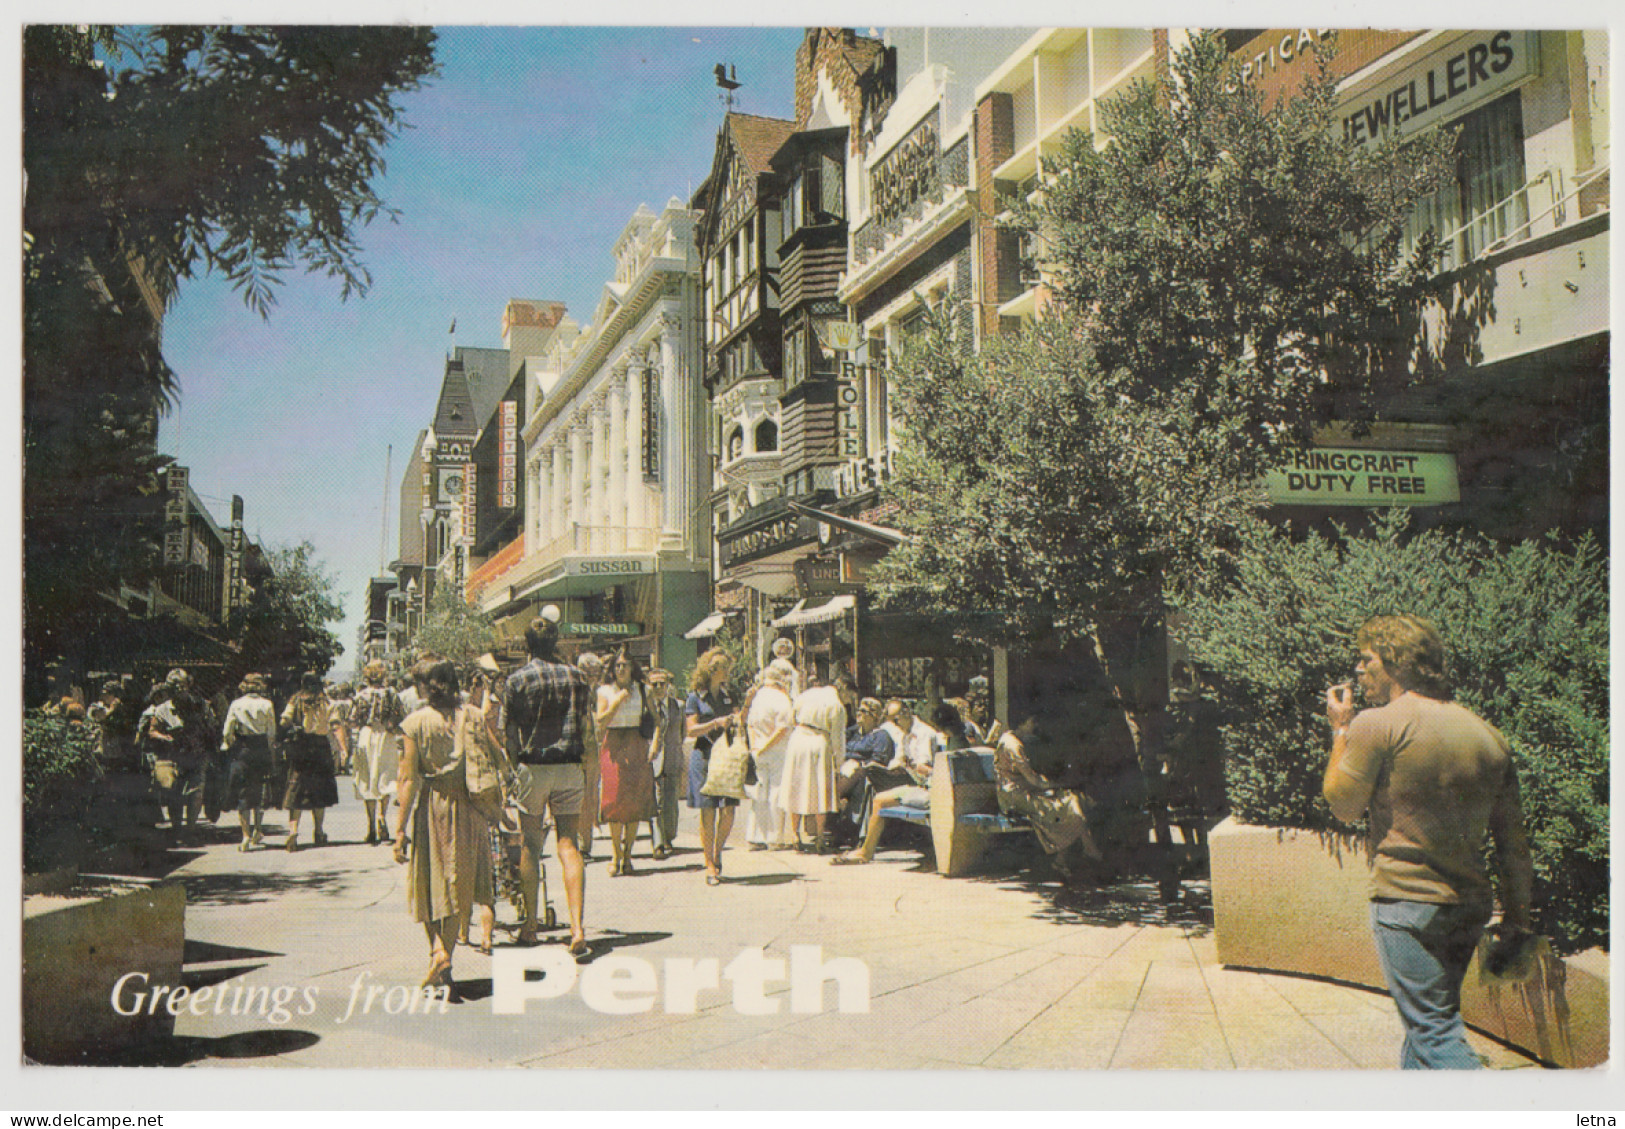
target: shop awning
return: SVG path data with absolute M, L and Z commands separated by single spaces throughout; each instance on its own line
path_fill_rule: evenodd
M 853 534 L 890 546 L 895 546 L 913 539 L 911 535 L 900 530 L 861 521 L 787 499 L 786 504 L 791 511 Z
M 714 636 L 726 620 L 727 616 L 734 613 L 724 611 L 711 613 L 684 634 L 684 639 L 697 640 Z
M 772 627 L 798 627 L 827 622 L 840 618 L 855 607 L 856 597 L 851 594 L 841 594 L 833 597 L 825 602 L 807 607 L 807 601 L 803 600 L 783 616 L 772 621 Z

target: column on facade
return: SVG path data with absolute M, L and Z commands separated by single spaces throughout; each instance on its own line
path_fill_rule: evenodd
M 629 449 L 625 384 L 627 376 L 625 368 L 621 367 L 611 372 L 607 397 L 607 411 L 609 438 L 605 452 L 608 465 L 608 511 L 612 542 L 611 551 L 622 552 L 632 548 L 627 517 L 627 494 L 626 453 Z
M 697 472 L 694 461 L 700 457 L 692 442 L 692 407 L 681 384 L 677 361 L 676 320 L 663 315 L 663 327 L 659 343 L 650 349 L 650 364 L 658 367 L 661 404 L 662 433 L 660 437 L 662 458 L 661 527 L 668 536 L 685 536 L 688 519 L 695 510 L 690 496 L 692 479 Z
M 527 542 L 527 552 L 533 552 L 547 541 L 546 531 L 547 513 L 545 504 L 546 494 L 543 488 L 543 476 L 546 463 L 545 454 L 527 453 L 526 465 L 523 525 Z
M 551 492 L 550 513 L 548 524 L 548 544 L 567 533 L 570 518 L 569 501 L 569 477 L 567 473 L 567 441 L 563 435 L 556 435 L 547 451 L 550 467 L 549 483 Z
M 569 498 L 568 521 L 570 526 L 578 527 L 587 524 L 586 493 L 588 474 L 587 441 L 588 437 L 587 422 L 583 420 L 571 427 L 569 434 Z M 584 535 L 579 533 L 571 549 L 578 551 L 585 545 Z
M 625 454 L 627 493 L 627 526 L 641 531 L 649 525 L 646 501 L 648 490 L 642 475 L 642 453 L 645 440 L 643 421 L 643 391 L 646 369 L 642 350 L 634 352 L 627 369 L 627 407 L 626 411 L 628 438 Z
M 529 493 L 538 516 L 535 525 L 537 539 L 533 548 L 537 548 L 552 541 L 552 524 L 555 518 L 551 508 L 553 467 L 550 453 L 544 450 L 534 462 L 533 480 L 529 485 Z
M 599 553 L 613 552 L 606 532 L 611 523 L 606 479 L 608 438 L 608 421 L 605 407 L 601 399 L 593 403 L 590 412 L 590 447 L 585 466 L 591 480 L 588 524 L 593 527 L 591 538 L 592 551 Z

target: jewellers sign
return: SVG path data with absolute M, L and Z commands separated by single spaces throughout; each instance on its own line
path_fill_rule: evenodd
M 1267 473 L 1264 480 L 1271 502 L 1292 505 L 1331 505 L 1371 507 L 1391 505 L 1435 505 L 1460 502 L 1456 457 L 1450 453 L 1331 448 L 1317 448 L 1295 453 L 1285 468 Z
M 1444 121 L 1509 90 L 1538 73 L 1538 32 L 1500 30 L 1480 32 L 1462 39 L 1423 61 L 1419 67 L 1357 96 L 1340 110 L 1344 141 L 1371 147 L 1397 130 L 1410 134 Z

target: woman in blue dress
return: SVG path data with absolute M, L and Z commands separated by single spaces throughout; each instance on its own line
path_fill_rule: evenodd
M 700 812 L 700 833 L 708 886 L 721 883 L 721 852 L 732 828 L 738 800 L 707 795 L 701 791 L 708 774 L 711 748 L 717 737 L 735 725 L 736 705 L 726 686 L 733 665 L 726 653 L 713 649 L 700 657 L 691 676 L 691 690 L 684 707 L 686 736 L 695 742 L 689 761 L 688 803 Z

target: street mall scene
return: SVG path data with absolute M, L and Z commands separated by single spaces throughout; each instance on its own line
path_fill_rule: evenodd
M 680 1069 L 1390 1070 L 1410 1048 L 1372 939 L 1367 835 L 1325 807 L 1329 691 L 1355 677 L 1355 629 L 1372 614 L 1417 613 L 1439 625 L 1459 699 L 1507 736 L 1533 855 L 1533 939 L 1509 968 L 1477 951 L 1459 1005 L 1477 1065 L 1528 1071 L 1595 1068 L 1609 1059 L 1607 629 L 1610 119 L 1606 31 L 1100 28 L 806 28 L 784 52 L 782 90 L 722 62 L 690 183 L 645 178 L 595 250 L 594 303 L 512 297 L 454 319 L 413 421 L 377 444 L 386 484 L 377 565 L 324 612 L 321 561 L 377 543 L 378 511 L 314 553 L 267 546 L 256 531 L 280 506 L 166 440 L 156 393 L 117 432 L 141 500 L 112 504 L 84 483 L 108 457 L 88 436 L 101 401 L 44 387 L 46 372 L 91 379 L 63 309 L 157 366 L 186 331 L 169 305 L 191 274 L 155 251 L 148 215 L 96 216 L 137 250 L 89 253 L 49 289 L 77 218 L 67 192 L 29 196 L 42 282 L 25 293 L 28 323 L 22 1053 L 37 1064 Z M 526 918 L 513 806 L 478 833 L 484 885 L 450 957 L 424 981 L 424 932 L 407 911 L 413 870 L 397 864 L 397 764 L 344 716 L 371 694 L 423 698 L 422 659 L 451 660 L 470 703 L 494 707 L 539 621 L 556 625 L 559 657 L 612 689 L 619 658 L 668 675 L 676 703 L 715 686 L 735 707 L 779 676 L 794 702 L 848 679 L 847 737 L 828 727 L 832 795 L 816 813 L 783 806 L 758 778 L 731 823 L 687 801 L 614 823 L 587 798 L 585 938 L 574 937 L 556 838 L 543 847 L 534 939 Z M 1216 98 L 1262 138 L 1325 63 L 1333 97 L 1322 149 L 1387 155 L 1395 138 L 1433 147 L 1431 190 L 1407 197 L 1392 243 L 1345 241 L 1363 254 L 1432 257 L 1405 287 L 1365 279 L 1348 292 L 1399 308 L 1282 362 L 1281 430 L 1239 428 L 1223 455 L 1133 368 L 1206 374 L 1215 429 L 1246 416 L 1234 374 L 1262 361 L 1250 336 L 1276 312 L 1194 307 L 1236 329 L 1109 338 L 1114 288 L 1086 290 L 1093 211 L 1064 212 L 1099 140 L 1170 111 L 1207 58 Z M 263 822 L 235 814 L 231 717 L 251 698 L 280 720 L 287 750 L 318 748 L 320 797 L 266 783 Z M 387 95 L 458 82 L 457 60 L 495 64 L 518 29 L 397 29 L 388 45 L 355 48 L 401 53 Z M 49 156 L 67 91 L 125 79 L 89 60 L 106 44 L 31 38 L 29 137 Z M 1313 224 L 1287 232 L 1241 208 L 1236 294 L 1289 293 Z M 1216 133 L 1177 187 L 1220 212 L 1264 185 L 1247 133 Z M 1122 394 L 1059 400 L 1038 351 L 1090 348 L 1121 360 Z M 1065 842 L 1010 806 L 1009 732 L 1046 797 L 1073 806 Z M 1212 294 L 1195 249 L 1144 258 L 1144 286 Z M 691 733 L 651 789 L 685 797 L 709 781 Z M 871 781 L 854 748 L 881 731 L 897 758 Z M 276 51 L 319 51 L 338 31 L 266 32 Z M 1062 334 L 1078 294 L 1093 294 L 1097 328 Z M 618 790 L 594 728 L 589 789 Z M 328 702 L 320 730 L 296 731 L 309 702 Z M 545 129 L 508 144 L 565 145 Z

